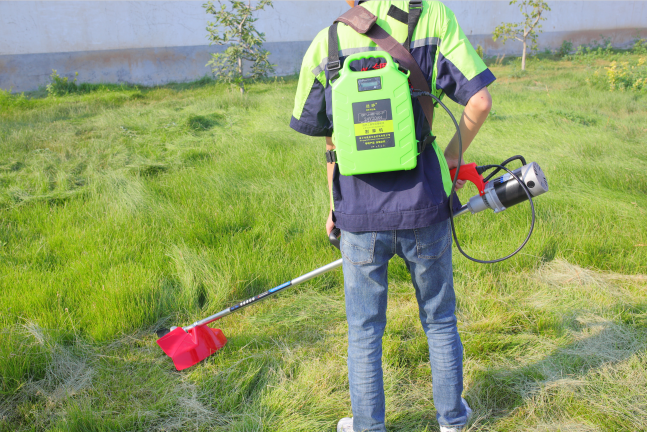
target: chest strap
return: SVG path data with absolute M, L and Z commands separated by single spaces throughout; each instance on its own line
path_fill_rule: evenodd
M 426 146 L 430 146 L 434 144 L 433 143 L 436 137 L 429 134 L 422 142 L 418 141 L 418 153 L 421 154 L 425 151 Z M 337 159 L 336 150 L 329 150 L 325 152 L 325 154 L 327 163 L 336 163 Z

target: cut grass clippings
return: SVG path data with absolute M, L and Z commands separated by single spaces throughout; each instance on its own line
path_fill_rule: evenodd
M 236 89 L 209 80 L 154 88 L 78 85 L 84 90 L 55 97 L 0 95 L 0 383 L 0 431 L 333 431 L 338 419 L 350 414 L 346 366 L 346 328 L 341 271 L 332 272 L 218 322 L 230 342 L 214 356 L 180 373 L 156 345 L 155 329 L 189 323 L 339 258 L 323 234 L 328 202 L 323 139 L 302 136 L 288 128 L 297 82 L 292 78 L 251 84 L 243 98 Z M 466 156 L 480 164 L 497 163 L 517 153 L 541 164 L 551 189 L 535 201 L 537 220 L 534 236 L 522 253 L 500 265 L 484 266 L 467 261 L 454 249 L 457 312 L 465 353 L 465 396 L 476 413 L 470 431 L 647 430 L 647 400 L 647 245 L 646 98 L 635 92 L 608 91 L 585 82 L 594 69 L 587 62 L 530 59 L 527 72 L 519 75 L 515 63 L 491 66 L 498 79 L 490 88 L 494 102 L 492 113 Z M 426 345 L 409 276 L 401 259 L 391 262 L 388 324 L 383 342 L 388 431 L 437 431 Z M 497 215 L 489 212 L 457 219 L 458 239 L 469 254 L 487 260 L 510 253 L 524 238 L 530 221 L 527 203 Z M 451 119 L 439 111 L 434 128 L 442 146 L 454 134 Z M 470 185 L 460 192 L 463 201 L 476 193 Z M 604 68 L 604 60 L 596 59 L 595 68 Z M 457 116 L 462 108 L 448 103 Z

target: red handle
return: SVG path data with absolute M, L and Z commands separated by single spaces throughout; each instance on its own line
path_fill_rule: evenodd
M 458 179 L 462 180 L 466 180 L 471 182 L 478 188 L 480 196 L 484 195 L 485 183 L 482 176 L 477 172 L 476 167 L 477 167 L 476 163 L 472 163 L 468 164 L 462 165 L 461 164 Z M 455 176 L 456 168 L 450 170 L 451 178 L 453 182 Z

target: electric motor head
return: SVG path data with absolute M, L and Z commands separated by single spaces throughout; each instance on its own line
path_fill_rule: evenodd
M 477 213 L 488 208 L 492 209 L 496 213 L 500 212 L 514 205 L 527 200 L 528 198 L 524 189 L 514 177 L 507 172 L 504 175 L 492 180 L 486 184 L 483 195 L 479 195 L 472 197 L 467 205 L 469 209 L 472 213 Z M 538 196 L 548 191 L 548 183 L 544 173 L 536 162 L 533 162 L 513 171 L 514 174 L 521 180 L 528 190 L 533 198 Z
M 539 196 L 549 190 L 548 183 L 545 175 L 539 166 L 536 162 L 532 162 L 512 172 L 516 175 L 523 181 L 533 197 Z M 518 183 L 508 172 L 494 181 L 493 183 L 497 182 L 502 183 L 513 182 L 519 187 Z

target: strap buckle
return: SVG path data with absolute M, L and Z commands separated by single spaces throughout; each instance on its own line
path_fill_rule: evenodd
M 333 70 L 337 70 L 341 68 L 341 65 L 340 60 L 335 60 L 337 61 L 328 62 L 326 67 L 328 71 Z
M 334 150 L 328 150 L 330 151 L 326 151 L 326 159 L 327 163 L 335 163 L 337 162 L 337 158 L 336 153 Z
M 411 89 L 410 93 L 412 98 L 417 98 L 421 96 L 428 96 L 430 92 L 426 92 L 421 90 L 415 89 Z
M 427 135 L 423 141 L 418 141 L 418 153 L 421 154 L 424 152 L 427 147 L 433 145 L 434 140 L 435 141 L 436 137 L 430 134 L 431 135 Z
M 409 9 L 421 9 L 423 8 L 422 1 L 423 0 L 411 0 L 409 3 Z

